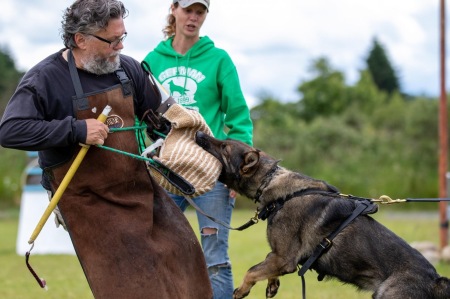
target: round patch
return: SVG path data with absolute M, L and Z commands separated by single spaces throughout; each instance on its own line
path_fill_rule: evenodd
M 124 126 L 124 122 L 122 118 L 120 116 L 116 115 L 109 115 L 106 120 L 105 124 L 110 128 L 121 128 Z

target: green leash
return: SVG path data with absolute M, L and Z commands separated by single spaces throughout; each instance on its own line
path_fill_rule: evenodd
M 127 152 L 110 147 L 102 145 L 97 145 L 97 147 L 130 157 L 139 160 L 143 161 L 148 162 L 148 166 L 157 171 L 169 181 L 173 185 L 184 194 L 191 195 L 195 193 L 195 188 L 187 181 L 185 179 L 169 169 L 164 165 L 148 157 L 142 156 L 142 152 L 146 149 L 145 138 L 144 130 L 148 128 L 146 125 L 135 125 L 135 126 L 120 128 L 110 128 L 110 133 L 135 130 L 138 143 L 139 155 Z M 153 131 L 164 139 L 167 136 L 156 131 Z M 137 124 L 137 118 L 136 121 Z

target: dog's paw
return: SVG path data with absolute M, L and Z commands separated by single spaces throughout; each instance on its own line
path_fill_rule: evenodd
M 278 289 L 280 285 L 280 282 L 278 278 L 274 279 L 269 279 L 268 284 L 266 290 L 266 298 L 273 298 L 277 293 Z
M 239 288 L 236 288 L 233 293 L 233 299 L 240 299 L 245 297 L 251 292 L 242 293 L 242 295 Z

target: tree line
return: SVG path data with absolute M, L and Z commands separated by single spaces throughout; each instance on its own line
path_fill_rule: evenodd
M 297 102 L 283 104 L 273 96 L 264 96 L 259 105 L 251 109 L 255 127 L 255 146 L 281 159 L 281 165 L 317 178 L 323 179 L 339 188 L 341 192 L 366 197 L 378 197 L 385 194 L 395 198 L 437 197 L 438 191 L 438 99 L 421 96 L 408 95 L 402 91 L 397 72 L 392 65 L 384 48 L 378 40 L 374 38 L 372 48 L 366 57 L 366 68 L 360 71 L 359 78 L 353 86 L 346 85 L 344 74 L 333 67 L 325 57 L 319 57 L 311 63 L 310 71 L 312 79 L 301 82 L 298 87 L 300 97 Z M 436 208 L 436 204 L 415 205 L 420 208 Z
M 335 186 L 343 193 L 374 198 L 385 194 L 395 198 L 438 197 L 438 99 L 406 94 L 402 91 L 399 77 L 388 56 L 384 46 L 375 38 L 366 59 L 366 68 L 360 71 L 358 81 L 352 85 L 346 84 L 344 73 L 332 66 L 325 56 L 312 60 L 309 71 L 311 79 L 300 82 L 297 89 L 299 97 L 298 101 L 285 103 L 275 95 L 261 93 L 258 104 L 250 110 L 254 126 L 254 146 L 281 160 L 280 165 L 316 178 L 322 179 Z M 20 175 L 26 163 L 26 155 L 22 152 L 0 148 L 2 160 L 0 168 L 0 206 L 17 205 L 20 198 Z M 22 74 L 16 70 L 8 52 L 0 49 L 0 110 L 1 114 Z M 437 209 L 436 204 L 408 204 L 408 208 Z M 238 201 L 239 206 L 247 206 L 250 201 Z M 18 161 L 11 164 L 11 155 Z

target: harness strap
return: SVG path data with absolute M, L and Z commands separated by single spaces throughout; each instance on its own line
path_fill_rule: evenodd
M 332 233 L 327 237 L 322 240 L 316 247 L 313 253 L 298 271 L 298 275 L 301 276 L 302 286 L 302 298 L 305 299 L 306 297 L 306 287 L 304 275 L 306 272 L 312 265 L 322 254 L 325 250 L 329 249 L 332 245 L 332 241 L 336 236 L 339 233 L 357 217 L 365 212 L 368 214 L 373 213 L 374 209 L 374 203 L 369 200 L 356 200 L 356 204 L 357 206 L 351 215 Z M 323 275 L 319 275 L 322 279 L 319 280 L 323 279 Z
M 365 201 L 357 200 L 356 203 L 357 206 L 351 215 L 332 233 L 327 237 L 322 240 L 316 247 L 313 253 L 303 265 L 298 272 L 298 276 L 303 276 L 306 272 L 311 266 L 321 255 L 324 251 L 332 246 L 332 240 L 348 225 L 357 217 L 365 211 L 372 212 L 374 203 L 369 201 Z
M 335 196 L 340 197 L 340 194 L 336 192 L 332 192 L 319 189 L 315 189 L 311 188 L 312 189 L 306 189 L 295 192 L 282 198 L 278 198 L 278 199 L 263 207 L 259 213 L 258 218 L 262 220 L 266 220 L 270 216 L 276 214 L 284 205 L 289 200 L 297 197 L 304 196 L 311 194 L 319 194 L 327 196 Z

